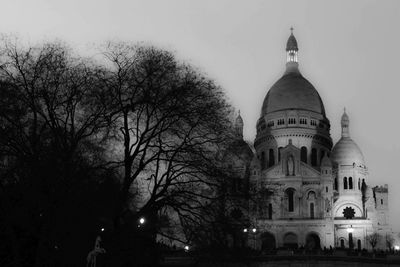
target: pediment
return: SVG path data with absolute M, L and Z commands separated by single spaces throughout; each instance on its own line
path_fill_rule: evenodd
M 278 164 L 270 168 L 265 171 L 265 176 L 268 178 L 272 178 L 293 177 L 300 177 L 298 176 L 304 177 L 317 178 L 321 176 L 319 171 L 316 170 L 310 166 L 302 162 L 298 161 L 297 164 L 299 164 L 298 169 L 295 165 L 295 175 L 288 175 L 287 166 L 286 167 L 287 163 L 285 165 L 285 162 L 281 162 Z
M 319 177 L 321 176 L 319 171 L 308 165 L 300 160 L 300 154 L 301 150 L 292 144 L 291 140 L 289 140 L 289 144 L 280 151 L 280 161 L 275 165 L 271 167 L 264 171 L 265 178 L 271 178 L 294 177 Z
M 302 177 L 320 177 L 321 175 L 319 171 L 306 164 L 302 162 L 301 161 L 300 167 L 301 171 L 300 172 Z
M 285 177 L 286 175 L 286 174 L 282 168 L 281 164 L 278 164 L 270 168 L 265 171 L 265 174 L 267 178 L 278 178 Z

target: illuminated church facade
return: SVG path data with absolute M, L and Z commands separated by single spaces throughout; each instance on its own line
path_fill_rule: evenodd
M 248 243 L 257 249 L 271 249 L 281 247 L 304 247 L 308 249 L 338 247 L 361 249 L 372 249 L 367 237 L 374 232 L 382 236 L 376 248 L 386 249 L 385 236 L 389 235 L 391 231 L 388 221 L 388 186 L 372 187 L 368 185 L 368 170 L 362 152 L 350 135 L 351 122 L 345 111 L 341 119 L 341 139 L 334 145 L 330 135 L 330 122 L 326 115 L 323 102 L 314 86 L 300 74 L 298 60 L 298 45 L 292 31 L 286 46 L 287 57 L 286 70 L 283 75 L 269 90 L 264 100 L 257 126 L 257 132 L 254 144 L 253 157 L 245 156 L 243 160 L 236 162 L 236 168 L 249 169 L 242 174 L 243 183 L 249 185 L 250 197 L 248 208 L 244 213 L 248 214 L 248 229 L 242 229 L 248 236 Z M 239 114 L 236 120 L 236 130 L 240 141 L 243 137 L 243 121 Z M 247 155 L 250 149 L 245 149 Z

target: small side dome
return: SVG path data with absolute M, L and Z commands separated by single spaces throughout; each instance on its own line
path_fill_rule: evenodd
M 254 155 L 254 154 L 250 147 L 248 143 L 242 139 L 237 139 L 232 142 L 228 148 L 228 150 L 231 154 L 235 155 L 243 160 L 250 162 L 253 159 Z
M 325 156 L 323 158 L 321 162 L 321 167 L 330 167 L 330 168 L 332 167 L 332 163 L 328 156 L 325 154 Z
M 353 163 L 356 163 L 356 165 L 365 165 L 364 157 L 360 149 L 356 143 L 349 137 L 342 137 L 335 145 L 332 150 L 332 153 L 331 157 L 332 161 L 340 165 L 353 165 Z
M 349 127 L 350 120 L 344 109 L 344 112 L 341 119 L 342 135 L 341 139 L 337 142 L 333 148 L 331 157 L 332 161 L 340 165 L 353 165 L 354 163 L 357 165 L 365 165 L 364 157 L 360 149 L 356 143 L 350 138 Z

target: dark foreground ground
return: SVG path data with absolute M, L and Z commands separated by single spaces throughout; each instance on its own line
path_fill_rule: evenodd
M 400 266 L 400 255 L 347 255 L 347 253 L 341 251 L 337 251 L 332 255 L 294 255 L 290 252 L 282 253 L 277 253 L 281 255 L 273 255 L 255 256 L 238 259 L 233 258 L 217 259 L 190 257 L 192 256 L 167 256 L 160 262 L 160 266 L 167 267 L 173 267 L 177 266 L 184 267 L 217 267 L 221 266 L 228 267 L 249 267 L 284 266 L 300 267 L 323 266 L 329 267 L 350 266 L 357 266 L 362 267 L 366 266 L 370 267 L 377 266 Z
M 218 261 L 197 261 L 191 258 L 167 258 L 158 266 L 169 267 L 173 267 L 177 266 L 184 267 L 217 267 L 221 266 L 228 267 L 252 267 L 287 266 L 299 267 L 324 266 L 328 267 L 351 266 L 357 266 L 362 267 L 366 266 L 370 267 L 381 266 L 400 266 L 400 259 L 395 260 L 385 259 L 374 259 L 356 258 L 332 257 L 325 257 L 317 256 L 313 257 L 309 256 L 276 256 L 272 257 L 260 257 L 239 261 L 231 261 L 227 260 L 222 262 Z

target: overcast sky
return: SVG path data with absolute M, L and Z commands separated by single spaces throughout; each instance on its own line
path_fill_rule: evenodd
M 300 71 L 317 89 L 324 103 L 327 115 L 331 122 L 331 134 L 335 144 L 340 136 L 340 118 L 345 106 L 350 119 L 351 135 L 363 152 L 370 175 L 367 182 L 371 185 L 389 184 L 391 219 L 394 229 L 400 230 L 400 176 L 398 171 L 400 147 L 398 139 L 400 134 L 399 117 L 400 15 L 400 1 L 395 0 L 333 1 L 231 1 L 201 0 L 196 1 L 182 0 L 137 1 L 127 0 L 13 0 L 9 1 L 1 0 L 0 33 L 17 33 L 23 40 L 33 43 L 46 40 L 62 39 L 82 53 L 90 53 L 89 47 L 107 40 L 144 41 L 173 51 L 182 59 L 200 68 L 224 88 L 234 107 L 240 110 L 245 123 L 245 138 L 251 142 L 255 139 L 255 124 L 259 116 L 263 100 L 269 88 L 285 71 L 285 45 L 292 25 L 299 45 L 299 57 Z

